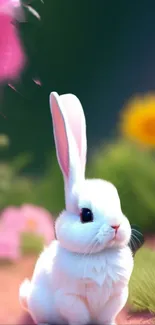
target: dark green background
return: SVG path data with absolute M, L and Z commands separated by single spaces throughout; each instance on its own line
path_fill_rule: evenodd
M 7 118 L 0 115 L 0 133 L 5 133 L 9 135 L 11 140 L 11 146 L 7 158 L 13 157 L 22 152 L 34 152 L 34 161 L 26 170 L 38 174 L 43 171 L 47 154 L 54 150 L 51 119 L 49 108 L 49 93 L 54 90 L 60 93 L 72 92 L 80 98 L 84 108 L 87 120 L 88 147 L 89 151 L 102 140 L 114 134 L 115 125 L 120 110 L 126 101 L 133 95 L 140 92 L 155 90 L 155 1 L 136 1 L 72 0 L 44 0 L 44 4 L 37 0 L 32 2 L 32 6 L 37 9 L 41 17 L 41 22 L 30 14 L 26 13 L 26 22 L 20 24 L 20 32 L 27 55 L 28 63 L 27 68 L 16 85 L 19 94 L 7 86 L 0 89 L 1 111 Z M 33 81 L 34 76 L 42 81 L 42 87 L 37 86 Z

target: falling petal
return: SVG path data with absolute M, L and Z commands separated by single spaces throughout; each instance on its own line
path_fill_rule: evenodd
M 42 84 L 40 80 L 39 79 L 35 79 L 35 78 L 31 80 L 35 81 L 33 82 L 39 86 L 43 85 Z
M 24 97 L 12 84 L 8 83 L 8 86 L 16 92 L 23 97 Z
M 13 84 L 8 83 L 8 86 L 12 89 L 17 92 L 16 88 L 12 85 Z
M 24 5 L 29 11 L 31 13 L 38 19 L 40 20 L 41 18 L 39 14 L 35 9 L 28 5 Z

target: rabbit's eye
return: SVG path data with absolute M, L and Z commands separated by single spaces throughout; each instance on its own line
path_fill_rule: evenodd
M 91 210 L 87 208 L 82 208 L 80 214 L 80 218 L 82 223 L 86 223 L 94 221 L 93 220 L 93 214 Z

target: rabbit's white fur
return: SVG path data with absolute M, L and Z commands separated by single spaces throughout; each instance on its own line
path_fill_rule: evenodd
M 86 156 L 86 148 L 85 121 L 83 111 L 80 103 L 76 97 L 72 95 L 59 96 L 55 93 L 51 93 L 51 107 L 58 160 L 64 177 L 65 185 L 66 210 L 62 212 L 56 222 L 56 232 L 57 240 L 53 241 L 49 247 L 45 249 L 37 261 L 31 282 L 24 282 L 20 289 L 20 298 L 22 305 L 27 307 L 33 318 L 38 323 L 67 322 L 71 325 L 83 325 L 93 321 L 99 324 L 114 324 L 116 316 L 124 306 L 128 297 L 128 284 L 133 268 L 133 259 L 131 251 L 128 245 L 131 235 L 131 228 L 128 220 L 124 215 L 121 210 L 120 200 L 116 188 L 111 183 L 101 180 L 85 180 L 84 175 Z M 82 208 L 87 208 L 92 211 L 94 218 L 92 222 L 82 223 L 79 216 Z M 75 117 L 71 116 L 70 103 L 74 110 Z M 119 225 L 117 233 L 113 227 Z M 76 123 L 79 127 L 75 130 Z

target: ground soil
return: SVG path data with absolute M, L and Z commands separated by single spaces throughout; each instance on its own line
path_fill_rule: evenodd
M 21 312 L 21 308 L 18 299 L 18 294 L 19 286 L 26 276 L 27 277 L 31 276 L 32 272 L 36 259 L 36 257 L 30 256 L 31 257 L 26 257 L 22 258 L 19 262 L 13 265 L 9 265 L 5 263 L 0 263 L 0 324 L 8 324 L 13 325 L 17 324 L 17 320 L 19 319 Z
M 30 317 L 22 312 L 18 299 L 18 291 L 20 284 L 26 277 L 30 277 L 36 261 L 36 257 L 32 256 L 22 258 L 17 264 L 9 265 L 5 263 L 4 264 L 0 263 L 0 324 L 13 325 L 19 324 L 24 325 L 33 324 L 33 323 Z M 148 324 L 155 325 L 155 317 L 149 313 L 131 314 L 127 311 L 127 306 L 121 313 L 118 317 L 117 324 L 125 325 L 126 324 L 136 325 L 141 324 Z M 146 241 L 146 245 L 155 250 L 155 237 L 150 238 Z

